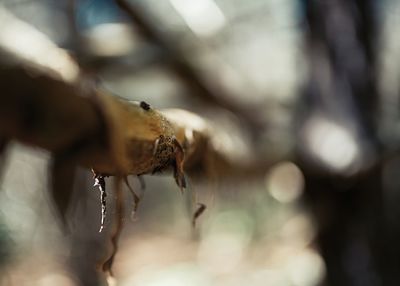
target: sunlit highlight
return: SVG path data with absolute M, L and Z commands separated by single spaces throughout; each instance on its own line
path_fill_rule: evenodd
M 0 6 L 0 48 L 22 60 L 27 61 L 28 63 L 37 65 L 37 68 L 42 68 L 49 69 L 63 79 L 71 82 L 77 79 L 79 72 L 79 68 L 66 51 L 58 47 L 44 34 L 22 21 L 18 19 L 6 10 Z
M 221 10 L 213 0 L 198 0 L 194 1 L 180 0 L 169 0 L 173 6 L 180 14 L 186 23 L 192 31 L 201 36 L 210 36 L 216 33 L 225 26 L 226 22 L 225 16 Z
M 289 275 L 291 281 L 290 285 L 299 286 L 310 286 L 319 285 L 326 273 L 325 265 L 321 256 L 315 251 L 310 249 L 307 249 L 302 252 L 292 257 L 286 268 Z
M 128 54 L 129 52 L 133 50 L 135 42 L 131 28 L 127 24 L 117 23 L 107 23 L 105 24 L 101 24 L 96 26 L 85 33 L 85 39 L 86 45 L 91 52 L 96 55 L 101 56 L 120 56 Z
M 266 186 L 272 197 L 279 201 L 283 203 L 288 203 L 293 201 L 297 199 L 302 193 L 304 186 L 304 178 L 302 173 L 298 167 L 294 164 L 290 162 L 282 162 L 273 167 L 271 171 L 267 174 L 266 181 Z
M 309 146 L 310 150 L 314 155 L 318 159 L 332 169 L 338 171 L 345 171 L 351 167 L 360 156 L 360 151 L 355 139 L 348 129 L 334 122 L 321 117 L 311 119 L 308 123 L 305 130 L 306 142 Z

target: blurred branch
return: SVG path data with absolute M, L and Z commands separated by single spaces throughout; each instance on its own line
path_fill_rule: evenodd
M 77 1 L 75 0 L 67 0 L 66 7 L 66 13 L 68 20 L 69 29 L 71 36 L 71 46 L 72 46 L 74 50 L 75 56 L 78 60 L 77 61 L 81 66 L 83 61 L 84 55 L 84 51 L 82 45 L 82 38 L 81 33 L 77 24 L 76 16 L 77 6 Z
M 161 111 L 172 124 L 174 128 L 176 137 L 183 147 L 185 151 L 186 158 L 184 164 L 184 169 L 191 179 L 210 180 L 215 180 L 222 181 L 227 179 L 231 182 L 237 180 L 239 180 L 263 177 L 268 169 L 274 164 L 281 160 L 286 159 L 281 157 L 277 158 L 265 158 L 257 156 L 256 157 L 235 159 L 235 151 L 239 152 L 242 150 L 229 149 L 227 150 L 224 145 L 220 143 L 222 139 L 224 131 L 219 129 L 213 123 L 206 120 L 200 116 L 185 110 L 177 109 L 166 109 Z M 236 146 L 235 142 L 230 141 L 225 144 Z M 256 152 L 254 149 L 250 151 Z
M 376 23 L 374 19 L 378 13 L 374 8 L 378 1 L 370 0 L 366 1 L 348 0 L 323 1 L 309 0 L 305 2 L 309 32 L 308 36 L 310 63 L 310 81 L 304 97 L 306 110 L 303 117 L 308 118 L 319 111 L 335 122 L 339 122 L 352 130 L 360 156 L 358 166 L 351 171 L 347 170 L 341 173 L 313 166 L 310 154 L 298 153 L 304 160 L 300 162 L 305 175 L 306 199 L 318 225 L 317 242 L 327 266 L 326 285 L 397 285 L 399 280 L 399 249 L 397 241 L 400 233 L 397 226 L 388 226 L 386 219 L 385 195 L 382 176 L 385 160 L 382 156 L 378 140 L 377 120 L 378 108 L 378 95 L 376 87 L 376 70 L 374 49 L 376 34 Z M 322 149 L 326 141 L 321 140 L 314 146 L 309 144 L 308 148 Z
M 31 67 L 52 77 L 61 79 L 67 82 L 73 82 L 77 80 L 80 75 L 79 67 L 66 51 L 60 48 L 43 33 L 27 23 L 17 18 L 6 9 L 0 6 L 0 64 L 5 64 L 12 65 L 21 64 L 27 67 Z
M 172 71 L 182 79 L 190 89 L 194 91 L 194 95 L 199 97 L 208 102 L 228 110 L 232 112 L 244 120 L 253 131 L 257 131 L 263 127 L 264 123 L 257 115 L 258 113 L 242 104 L 234 101 L 233 97 L 229 95 L 229 91 L 220 84 L 205 80 L 185 56 L 183 51 L 178 48 L 176 44 L 158 29 L 146 15 L 145 11 L 140 10 L 133 5 L 128 4 L 126 0 L 114 0 L 118 5 L 126 14 L 135 26 L 139 28 L 139 31 L 144 38 L 153 43 L 161 47 L 165 52 L 168 59 L 167 63 Z

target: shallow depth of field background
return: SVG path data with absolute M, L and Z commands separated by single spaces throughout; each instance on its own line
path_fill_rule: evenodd
M 130 221 L 132 199 L 126 190 L 126 221 L 114 267 L 118 285 L 160 286 L 235 285 L 305 286 L 322 285 L 328 269 L 317 240 L 318 219 L 303 198 L 306 186 L 304 173 L 295 154 L 305 143 L 308 156 L 313 156 L 332 172 L 346 178 L 351 177 L 357 168 L 357 163 L 374 160 L 358 140 L 353 140 L 346 124 L 338 124 L 323 115 L 324 110 L 315 113 L 303 128 L 298 129 L 297 115 L 303 104 L 302 97 L 315 71 L 323 73 L 325 68 L 313 69 L 312 64 L 321 67 L 326 63 L 310 63 L 306 35 L 308 31 L 303 1 L 279 0 L 161 0 L 141 0 L 129 1 L 142 9 L 163 35 L 176 45 L 205 79 L 223 86 L 226 101 L 232 102 L 265 124 L 264 128 L 250 127 L 242 117 L 195 95 L 166 65 L 160 48 L 144 40 L 112 0 L 40 1 L 0 0 L 0 6 L 45 34 L 58 45 L 76 54 L 78 59 L 95 74 L 102 88 L 129 100 L 144 100 L 157 108 L 177 107 L 190 110 L 202 116 L 221 132 L 215 135 L 217 144 L 237 165 L 261 159 L 272 164 L 259 175 L 233 179 L 191 180 L 186 194 L 181 195 L 171 175 L 145 176 L 146 190 L 135 221 Z M 108 203 L 110 209 L 104 233 L 98 233 L 100 221 L 100 198 L 88 170 L 80 169 L 76 182 L 76 201 L 69 213 L 72 233 L 62 233 L 47 194 L 49 153 L 16 143 L 10 146 L 1 176 L 0 195 L 0 285 L 77 286 L 76 276 L 93 274 L 91 266 L 104 255 L 103 245 L 111 228 L 113 195 L 109 190 Z M 376 79 L 379 95 L 379 137 L 388 149 L 396 149 L 398 138 L 398 123 L 400 60 L 399 36 L 400 2 L 386 0 L 376 4 L 376 15 L 379 25 L 376 69 L 380 74 Z M 396 220 L 395 202 L 399 196 L 399 159 L 394 156 L 382 164 L 382 185 L 388 220 Z M 371 260 L 361 241 L 353 245 L 344 263 L 354 274 Z M 191 226 L 191 199 L 193 194 L 208 207 L 198 221 L 195 230 Z M 347 285 L 384 285 L 378 274 L 364 283 L 356 278 Z M 139 181 L 133 176 L 130 181 L 136 190 L 140 190 Z M 110 177 L 106 184 L 112 185 Z

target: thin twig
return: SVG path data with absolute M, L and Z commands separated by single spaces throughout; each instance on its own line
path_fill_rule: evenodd
M 105 220 L 107 211 L 106 204 L 106 196 L 107 196 L 106 192 L 106 188 L 105 183 L 104 176 L 100 174 L 95 174 L 94 180 L 95 180 L 94 186 L 98 186 L 100 191 L 100 197 L 102 209 L 101 214 L 101 223 L 99 231 L 101 233 L 104 228 Z
M 122 177 L 117 176 L 115 180 L 116 205 L 115 214 L 115 221 L 113 233 L 111 235 L 112 251 L 110 256 L 103 264 L 102 268 L 104 272 L 109 273 L 110 276 L 114 276 L 112 269 L 112 265 L 116 254 L 118 250 L 118 241 L 123 228 L 124 214 L 124 203 L 123 193 L 121 185 Z
M 126 175 L 124 178 L 125 183 L 129 190 L 133 198 L 134 202 L 131 214 L 131 219 L 132 221 L 135 220 L 136 213 L 140 202 L 141 201 L 141 197 L 138 195 L 136 193 L 133 189 L 129 183 L 128 178 Z

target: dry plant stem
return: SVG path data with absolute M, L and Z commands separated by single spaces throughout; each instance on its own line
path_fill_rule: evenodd
M 104 272 L 109 273 L 109 275 L 114 276 L 112 270 L 112 265 L 116 254 L 118 250 L 118 240 L 120 235 L 122 231 L 124 218 L 124 198 L 121 184 L 122 182 L 122 177 L 118 176 L 115 179 L 115 191 L 116 199 L 115 214 L 115 218 L 114 227 L 111 236 L 111 248 L 112 246 L 111 254 L 107 260 L 102 264 L 102 268 Z
M 184 186 L 183 165 L 183 152 L 179 142 L 175 139 L 172 124 L 159 112 L 153 108 L 145 109 L 138 104 L 123 101 L 95 89 L 85 93 L 78 87 L 56 79 L 40 74 L 34 76 L 22 68 L 14 67 L 0 69 L 0 90 L 4 91 L 0 97 L 0 135 L 7 139 L 15 139 L 26 144 L 43 148 L 56 153 L 61 153 L 67 150 L 79 150 L 77 157 L 78 164 L 94 169 L 96 173 L 104 175 L 128 174 L 139 175 L 160 172 L 169 167 L 174 167 L 177 182 L 180 187 Z
M 54 79 L 47 75 L 28 70 L 23 67 L 16 67 L 6 68 L 2 67 L 0 71 L 0 86 L 1 90 L 0 101 L 0 134 L 6 139 L 16 139 L 26 144 L 43 148 L 53 152 L 60 152 L 68 149 L 80 142 L 84 143 L 83 139 L 87 139 L 86 145 L 97 143 L 100 147 L 104 140 L 100 133 L 102 129 L 103 121 L 96 107 L 87 96 L 83 96 L 79 88 L 63 81 Z M 91 157 L 93 148 L 89 148 L 82 153 L 81 160 L 86 156 Z
M 98 186 L 100 192 L 101 210 L 101 222 L 99 232 L 103 232 L 102 231 L 104 228 L 105 220 L 107 212 L 107 207 L 106 196 L 107 198 L 106 187 L 105 178 L 103 175 L 97 174 L 94 173 L 94 182 L 95 180 L 94 186 Z
M 0 90 L 5 91 L 0 94 L 0 135 L 6 140 L 15 139 L 23 143 L 45 149 L 51 152 L 60 153 L 70 150 L 80 150 L 75 153 L 77 164 L 94 169 L 98 174 L 111 175 L 119 173 L 126 175 L 139 175 L 156 173 L 170 166 L 175 169 L 175 178 L 179 186 L 184 186 L 183 168 L 192 176 L 205 178 L 208 173 L 221 179 L 228 176 L 237 178 L 261 176 L 275 162 L 265 161 L 255 162 L 251 165 L 237 164 L 210 144 L 210 136 L 218 136 L 218 129 L 211 133 L 201 130 L 194 130 L 185 122 L 173 122 L 155 109 L 145 110 L 138 104 L 133 104 L 115 98 L 95 89 L 83 92 L 80 88 L 69 83 L 54 79 L 46 74 L 29 71 L 23 67 L 0 68 Z M 189 142 L 185 136 L 186 130 L 193 130 L 193 142 Z
M 131 219 L 132 221 L 135 220 L 136 216 L 136 214 L 139 204 L 141 200 L 141 198 L 136 193 L 133 189 L 129 183 L 128 178 L 127 176 L 124 176 L 124 181 L 130 192 L 132 196 L 134 202 L 131 214 Z
M 154 109 L 144 102 L 138 103 L 131 103 L 113 98 L 109 96 L 103 96 L 100 102 L 103 114 L 107 118 L 110 141 L 110 148 L 113 152 L 113 162 L 106 162 L 92 166 L 94 171 L 99 174 L 106 175 L 114 175 L 119 174 L 126 176 L 131 174 L 135 175 L 150 174 L 161 172 L 170 167 L 174 168 L 174 176 L 177 183 L 180 188 L 184 188 L 185 184 L 183 172 L 183 168 L 184 152 L 180 144 L 175 138 L 174 129 L 171 123 L 158 111 Z

